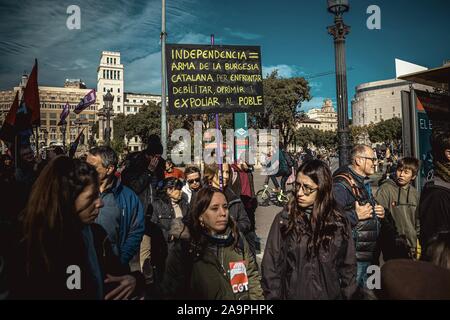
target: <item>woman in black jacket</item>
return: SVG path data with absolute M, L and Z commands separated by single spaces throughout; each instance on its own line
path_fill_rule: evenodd
M 176 220 L 180 220 L 188 216 L 189 212 L 189 205 L 181 190 L 183 183 L 177 178 L 171 177 L 165 179 L 159 183 L 157 194 L 152 204 L 152 209 L 151 220 L 147 219 L 146 223 L 145 238 L 147 235 L 150 239 L 150 248 L 147 249 L 150 252 L 150 263 L 157 273 L 152 275 L 157 278 L 152 281 L 161 281 L 165 266 L 165 261 L 167 257 L 169 244 L 172 240 L 169 235 L 172 223 L 176 223 Z M 142 251 L 146 249 L 145 245 L 141 244 L 141 258 L 142 256 Z
M 354 244 L 351 235 L 351 228 L 344 215 L 337 210 L 337 206 L 332 193 L 332 179 L 330 170 L 322 161 L 312 160 L 303 164 L 297 172 L 295 186 L 295 196 L 283 211 L 276 216 L 271 228 L 268 238 L 262 263 L 262 285 L 266 299 L 351 299 L 356 289 L 356 261 Z

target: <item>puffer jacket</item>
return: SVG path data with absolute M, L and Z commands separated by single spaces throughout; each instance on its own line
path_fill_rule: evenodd
M 221 245 L 211 242 L 201 254 L 198 246 L 191 240 L 189 232 L 180 219 L 174 219 L 170 234 L 174 235 L 175 241 L 169 252 L 166 271 L 160 289 L 160 298 L 171 299 L 225 300 L 259 300 L 264 299 L 260 283 L 261 280 L 256 262 L 244 237 L 240 234 L 236 248 L 232 243 Z
M 370 203 L 373 207 L 376 203 L 371 191 L 370 184 L 365 181 L 365 177 L 362 177 L 355 173 L 351 168 L 346 166 L 339 169 L 333 174 L 333 190 L 336 201 L 341 208 L 347 215 L 352 227 L 352 232 L 356 247 L 356 256 L 358 262 L 374 262 L 377 248 L 377 242 L 380 231 L 381 223 L 374 211 L 370 219 L 360 221 L 355 210 L 355 202 L 358 201 L 361 205 Z M 345 175 L 350 176 L 353 180 L 354 186 L 350 185 L 349 181 L 340 175 Z

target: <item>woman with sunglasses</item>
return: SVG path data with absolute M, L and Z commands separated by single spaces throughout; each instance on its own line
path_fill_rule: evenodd
M 194 166 L 190 166 L 186 168 L 184 173 L 186 178 L 186 184 L 183 186 L 182 191 L 187 197 L 188 204 L 189 203 L 191 203 L 192 197 L 200 190 L 202 186 L 200 169 L 198 167 Z
M 266 299 L 351 299 L 356 289 L 356 260 L 354 243 L 351 236 L 351 227 L 343 214 L 339 212 L 332 191 L 332 180 L 331 173 L 326 164 L 319 160 L 313 160 L 304 163 L 298 170 L 295 183 L 295 195 L 284 210 L 276 216 L 269 234 L 262 263 L 262 285 Z

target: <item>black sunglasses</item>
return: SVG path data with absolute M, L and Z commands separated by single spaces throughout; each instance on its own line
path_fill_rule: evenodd
M 190 184 L 196 183 L 199 183 L 201 179 L 199 178 L 195 178 L 197 179 L 190 179 L 186 181 Z

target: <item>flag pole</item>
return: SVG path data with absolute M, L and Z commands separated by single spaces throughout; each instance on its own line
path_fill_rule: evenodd
M 223 191 L 223 173 L 222 156 L 221 152 L 222 148 L 222 141 L 220 137 L 219 114 L 217 113 L 215 114 L 216 130 L 216 142 L 217 146 L 216 149 L 217 161 L 219 169 L 219 186 L 221 191 Z M 215 45 L 214 44 L 214 34 L 211 34 L 211 46 Z
M 14 151 L 15 167 L 17 173 L 18 167 L 18 135 L 16 134 L 14 138 Z
M 163 158 L 166 158 L 167 152 L 167 130 L 166 107 L 166 58 L 165 47 L 167 34 L 166 33 L 166 14 L 165 10 L 166 6 L 166 0 L 162 0 L 162 17 L 161 40 L 161 75 L 162 79 L 161 84 L 161 140 L 163 147 Z
M 38 128 L 36 125 L 35 130 L 36 128 L 35 132 L 36 131 L 35 135 L 36 133 L 35 143 L 36 141 L 36 155 L 39 156 L 39 139 Z

